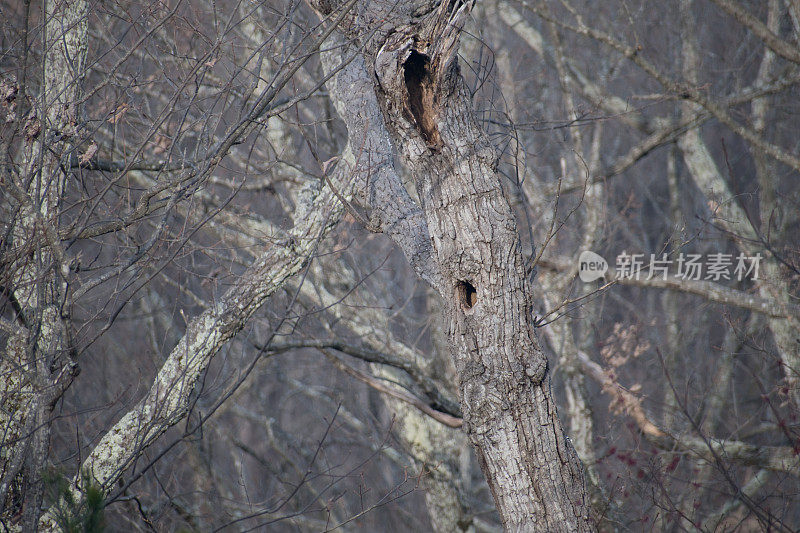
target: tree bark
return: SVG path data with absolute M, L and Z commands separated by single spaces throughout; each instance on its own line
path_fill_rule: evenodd
M 82 0 L 66 0 L 61 2 L 48 1 L 43 4 L 45 19 L 43 37 L 45 52 L 41 60 L 42 85 L 24 129 L 24 144 L 20 164 L 23 174 L 10 173 L 4 189 L 16 203 L 18 210 L 11 232 L 14 247 L 26 252 L 18 254 L 11 270 L 11 292 L 16 303 L 18 328 L 0 362 L 0 373 L 5 381 L 0 399 L 0 426 L 4 430 L 0 450 L 0 521 L 20 524 L 24 530 L 35 530 L 44 493 L 42 473 L 48 462 L 52 407 L 78 372 L 77 364 L 67 356 L 71 348 L 68 338 L 69 326 L 65 304 L 68 267 L 64 259 L 64 251 L 57 234 L 59 214 L 66 176 L 61 161 L 72 147 L 75 137 L 87 45 L 88 5 Z M 21 524 L 15 515 L 22 511 Z
M 531 294 L 525 270 L 516 223 L 496 170 L 497 155 L 477 122 L 455 55 L 459 34 L 470 5 L 458 3 L 407 4 L 386 7 L 372 3 L 358 6 L 358 17 L 340 27 L 348 37 L 357 41 L 378 21 L 386 21 L 364 45 L 367 64 L 377 78 L 374 88 L 396 151 L 414 177 L 430 235 L 434 261 L 440 272 L 430 278 L 443 299 L 449 324 L 449 341 L 457 371 L 466 431 L 477 451 L 504 526 L 511 531 L 592 531 L 582 467 L 558 419 L 547 376 L 547 363 L 533 331 Z M 314 5 L 323 15 L 331 11 L 330 3 Z

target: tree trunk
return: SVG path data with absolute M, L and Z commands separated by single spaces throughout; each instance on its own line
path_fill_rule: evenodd
M 547 363 L 533 331 L 531 298 L 515 220 L 496 171 L 497 155 L 477 122 L 455 56 L 459 34 L 470 5 L 455 3 L 417 5 L 410 2 L 390 8 L 372 3 L 361 4 L 356 22 L 341 26 L 346 36 L 356 40 L 379 21 L 392 21 L 364 43 L 368 64 L 378 79 L 375 89 L 397 152 L 414 177 L 430 235 L 433 259 L 440 272 L 430 275 L 443 299 L 450 325 L 449 340 L 459 378 L 465 428 L 477 451 L 505 528 L 512 530 L 537 531 L 592 531 L 581 463 L 564 435 L 547 378 Z M 330 13 L 331 5 L 315 5 L 324 14 Z
M 48 462 L 52 407 L 77 373 L 77 365 L 67 355 L 71 347 L 68 340 L 69 326 L 65 307 L 67 266 L 64 259 L 64 251 L 57 233 L 59 214 L 66 176 L 62 166 L 64 156 L 72 149 L 78 118 L 81 80 L 86 56 L 88 5 L 82 0 L 66 0 L 61 2 L 48 1 L 44 3 L 44 54 L 41 61 L 42 86 L 23 131 L 24 141 L 20 165 L 25 170 L 22 175 L 9 172 L 10 179 L 4 189 L 16 202 L 19 209 L 11 231 L 17 258 L 12 267 L 11 296 L 16 303 L 18 332 L 13 335 L 6 352 L 0 360 L 0 373 L 5 381 L 0 400 L 0 427 L 4 428 L 3 443 L 14 442 L 13 446 L 0 446 L 0 521 L 21 525 L 24 530 L 35 530 L 44 493 L 42 473 Z

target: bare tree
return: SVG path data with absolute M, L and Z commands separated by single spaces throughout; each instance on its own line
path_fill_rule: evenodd
M 0 98 L 2 102 L 2 235 L 0 521 L 8 530 L 189 529 L 519 531 L 638 530 L 795 530 L 798 524 L 798 366 L 796 192 L 798 171 L 797 106 L 800 9 L 794 1 L 683 0 L 665 4 L 579 1 L 489 2 L 172 2 L 30 0 L 0 3 Z M 605 279 L 584 283 L 578 257 L 588 250 L 610 259 Z M 717 268 L 692 279 L 684 269 L 687 256 L 713 261 Z M 733 273 L 737 256 L 761 261 L 743 277 Z

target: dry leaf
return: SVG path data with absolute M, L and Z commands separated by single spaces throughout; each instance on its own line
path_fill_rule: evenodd
M 27 119 L 24 127 L 24 131 L 26 139 L 30 141 L 36 138 L 39 134 L 41 130 L 41 124 L 37 116 L 32 116 Z
M 1 78 L 0 83 L 0 99 L 2 99 L 4 105 L 10 104 L 15 100 L 18 91 L 18 87 L 16 83 L 11 82 Z
M 109 116 L 108 123 L 115 124 L 122 119 L 129 106 L 126 102 L 118 106 L 114 111 L 110 117 Z
M 80 164 L 83 165 L 88 164 L 92 158 L 96 153 L 98 149 L 98 145 L 93 141 L 86 149 L 86 151 L 81 155 L 80 160 Z

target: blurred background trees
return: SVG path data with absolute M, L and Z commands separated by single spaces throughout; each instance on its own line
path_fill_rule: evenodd
M 321 20 L 305 3 L 236 2 L 34 1 L 0 3 L 0 88 L 2 131 L 2 250 L 0 519 L 7 528 L 58 521 L 60 499 L 85 462 L 109 452 L 116 462 L 92 464 L 107 475 L 104 520 L 110 530 L 257 528 L 288 530 L 498 530 L 499 523 L 488 488 L 462 430 L 455 378 L 438 296 L 414 272 L 389 237 L 370 231 L 364 199 L 349 188 L 363 138 L 353 117 L 342 117 L 328 81 L 356 55 L 331 32 L 336 20 Z M 462 35 L 459 60 L 478 115 L 497 150 L 533 279 L 538 333 L 546 349 L 561 419 L 586 469 L 594 515 L 602 529 L 797 530 L 800 485 L 798 255 L 800 5 L 795 1 L 676 0 L 669 2 L 488 2 L 475 5 Z M 586 283 L 577 278 L 578 254 L 591 249 L 613 264 L 620 253 L 668 254 L 672 276 Z M 762 255 L 758 279 L 684 279 L 674 275 L 679 255 Z

